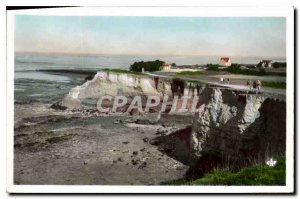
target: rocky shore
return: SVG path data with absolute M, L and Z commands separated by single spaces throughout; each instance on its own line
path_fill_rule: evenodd
M 15 103 L 14 160 L 14 184 L 96 184 L 103 185 L 114 184 L 119 185 L 142 184 L 149 185 L 177 179 L 198 177 L 218 167 L 227 167 L 238 169 L 254 162 L 258 164 L 273 156 L 285 154 L 286 101 L 267 95 L 216 87 L 180 88 L 185 86 L 172 81 L 154 77 L 100 72 L 81 86 L 76 86 L 61 100 L 51 105 L 33 102 L 23 104 Z M 108 94 L 114 96 L 122 94 L 128 96 L 140 95 L 144 96 L 151 95 L 163 96 L 167 94 L 171 96 L 184 94 L 200 97 L 197 106 L 200 112 L 183 114 L 179 113 L 170 114 L 168 111 L 161 113 L 154 108 L 148 113 L 131 112 L 133 113 L 117 112 L 101 113 L 93 106 L 87 106 L 84 101 Z

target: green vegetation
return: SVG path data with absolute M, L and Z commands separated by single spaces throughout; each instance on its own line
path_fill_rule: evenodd
M 204 73 L 201 71 L 180 71 L 182 72 L 177 72 L 176 75 L 201 75 Z
M 263 76 L 267 74 L 265 70 L 265 69 L 256 70 L 246 69 L 241 69 L 239 64 L 233 64 L 225 70 L 227 71 L 227 72 L 235 74 L 251 75 L 258 76 Z
M 103 70 L 103 71 L 107 72 L 122 73 L 131 74 L 142 75 L 146 75 L 140 72 L 131 71 L 123 69 L 114 69 L 106 68 L 104 69 Z
M 246 69 L 241 69 L 239 64 L 232 64 L 231 66 L 226 69 L 225 70 L 230 73 L 235 74 L 249 75 L 258 76 L 263 76 L 267 75 L 274 76 L 286 76 L 286 73 L 284 72 L 266 72 L 265 69 L 262 68 L 258 70 Z
M 275 88 L 286 89 L 286 84 L 285 82 L 281 82 L 267 81 L 262 81 L 262 86 L 267 87 Z
M 212 71 L 219 71 L 219 65 L 217 64 L 207 64 L 207 68 L 208 66 L 207 70 Z
M 181 82 L 185 84 L 188 82 L 184 79 L 177 77 L 173 77 L 172 80 L 174 82 Z
M 137 62 L 133 62 L 135 63 L 130 66 L 130 71 L 141 72 L 142 72 L 142 68 L 144 68 L 144 71 L 148 71 L 152 72 L 153 71 L 157 71 L 161 70 L 161 66 L 165 63 L 164 61 L 156 60 L 157 61 L 153 61 L 143 62 L 145 61 Z
M 201 178 L 194 180 L 182 180 L 184 179 L 172 181 L 161 183 L 167 185 L 285 185 L 285 157 L 279 157 L 274 159 L 277 159 L 277 164 L 273 167 L 267 166 L 269 165 L 264 164 L 257 166 L 250 167 L 244 168 L 237 172 L 230 171 L 226 170 L 216 170 L 208 174 L 206 174 Z
M 275 62 L 271 65 L 275 68 L 286 68 L 286 62 Z

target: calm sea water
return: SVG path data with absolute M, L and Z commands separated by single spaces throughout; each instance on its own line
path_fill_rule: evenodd
M 83 83 L 86 75 L 78 75 L 62 73 L 47 73 L 35 70 L 50 69 L 87 70 L 96 71 L 105 68 L 126 68 L 128 69 L 131 64 L 137 61 L 152 61 L 157 59 L 162 60 L 168 63 L 175 63 L 178 65 L 192 65 L 197 64 L 202 65 L 210 63 L 217 64 L 220 57 L 212 56 L 151 56 L 129 55 L 113 55 L 91 56 L 51 55 L 29 54 L 17 54 L 15 56 L 15 100 L 19 101 L 38 100 L 47 103 L 52 103 L 55 101 L 60 99 L 67 94 L 70 88 Z M 237 63 L 252 64 L 256 64 L 262 59 L 271 59 L 275 61 L 286 61 L 282 58 L 252 57 L 231 57 L 232 62 Z
M 175 63 L 178 65 L 188 65 L 199 64 L 199 65 L 211 63 L 215 64 L 218 63 L 220 57 L 214 56 L 152 56 L 128 55 L 86 56 L 63 56 L 45 55 L 23 54 L 15 54 L 15 71 L 33 70 L 40 69 L 95 69 L 95 70 L 103 68 L 128 68 L 133 63 L 137 61 L 152 61 L 157 59 L 162 60 L 168 63 Z M 270 59 L 280 61 L 285 61 L 285 58 L 280 58 L 256 57 L 231 57 L 232 63 L 256 64 L 262 59 Z

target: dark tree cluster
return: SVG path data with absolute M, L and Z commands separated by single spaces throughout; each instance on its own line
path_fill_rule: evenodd
M 130 71 L 141 72 L 142 72 L 142 68 L 144 68 L 144 71 L 148 71 L 152 72 L 153 71 L 157 71 L 161 70 L 162 65 L 166 62 L 158 60 L 157 60 L 153 61 L 149 61 L 145 62 L 144 61 L 138 62 L 133 62 L 135 63 L 130 66 Z
M 275 62 L 271 65 L 275 68 L 286 68 L 286 62 Z

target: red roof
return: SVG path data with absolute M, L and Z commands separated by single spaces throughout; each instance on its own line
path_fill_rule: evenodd
M 223 61 L 227 62 L 229 61 L 229 57 L 221 57 L 220 61 L 221 60 L 225 60 Z
M 169 66 L 169 64 L 164 64 L 161 66 Z

